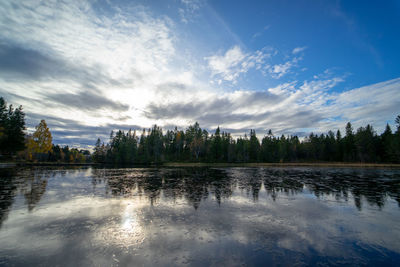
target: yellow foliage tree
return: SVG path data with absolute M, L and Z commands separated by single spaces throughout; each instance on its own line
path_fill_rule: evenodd
M 26 138 L 26 146 L 25 155 L 25 159 L 30 160 L 34 159 L 33 158 L 33 153 L 35 153 L 37 145 L 35 141 L 33 139 L 31 135 L 28 135 Z
M 41 121 L 38 126 L 35 126 L 36 130 L 33 135 L 31 144 L 27 145 L 32 147 L 34 153 L 46 153 L 52 150 L 52 136 L 50 131 L 46 124 L 45 120 L 41 120 Z

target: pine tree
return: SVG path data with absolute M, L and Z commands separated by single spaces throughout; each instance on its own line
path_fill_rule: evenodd
M 345 132 L 346 132 L 344 140 L 344 160 L 347 161 L 354 161 L 355 159 L 356 148 L 355 146 L 354 135 L 352 126 L 350 122 L 349 121 L 346 125 Z
M 105 155 L 104 146 L 104 142 L 102 145 L 100 138 L 98 138 L 95 145 L 93 156 L 93 160 L 98 163 L 103 163 L 105 160 Z
M 19 151 L 24 150 L 25 146 L 25 113 L 23 112 L 22 105 L 15 109 L 10 105 L 7 110 L 7 104 L 4 98 L 0 97 L 0 151 L 7 154 L 11 155 Z
M 381 160 L 385 162 L 394 162 L 395 160 L 395 151 L 394 140 L 394 136 L 392 132 L 391 127 L 387 123 L 385 130 L 380 137 L 381 142 L 380 145 L 380 152 Z
M 219 125 L 216 130 L 214 135 L 211 138 L 211 149 L 210 147 L 211 156 L 210 160 L 216 162 L 217 162 L 221 161 L 222 157 L 222 153 L 221 138 Z
M 250 161 L 253 162 L 257 162 L 259 157 L 260 145 L 258 138 L 257 139 L 255 130 L 250 130 L 250 136 L 249 151 Z

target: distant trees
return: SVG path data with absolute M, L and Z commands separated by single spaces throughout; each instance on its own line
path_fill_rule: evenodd
M 52 144 L 52 146 L 51 150 L 47 153 L 47 157 L 44 158 L 45 161 L 53 162 L 72 163 L 81 163 L 90 162 L 92 161 L 90 152 L 89 150 L 85 150 L 74 148 L 69 148 L 69 146 L 60 147 L 62 146 Z
M 223 131 L 218 127 L 211 135 L 196 122 L 185 130 L 169 130 L 164 134 L 162 129 L 156 125 L 149 129 L 144 129 L 139 137 L 135 130 L 111 132 L 109 142 L 105 143 L 98 138 L 95 144 L 92 158 L 88 150 L 82 150 L 52 144 L 52 135 L 44 119 L 41 121 L 32 135 L 25 135 L 25 115 L 21 106 L 14 109 L 12 105 L 7 106 L 5 99 L 0 96 L 0 154 L 8 156 L 12 156 L 25 149 L 24 153 L 25 159 L 30 160 L 65 162 L 87 162 L 91 160 L 101 163 L 126 164 L 136 164 L 159 163 L 169 161 L 208 162 L 288 162 L 311 161 L 364 162 L 377 162 L 400 163 L 400 114 L 395 119 L 396 127 L 395 131 L 387 124 L 385 130 L 381 135 L 377 134 L 371 125 L 359 128 L 354 132 L 353 127 L 349 121 L 346 125 L 344 137 L 339 129 L 336 133 L 331 131 L 319 135 L 312 133 L 302 140 L 295 136 L 275 136 L 270 129 L 260 141 L 256 135 L 255 130 L 251 129 L 248 135 L 234 139 L 231 134 Z
M 256 135 L 256 131 L 251 129 L 249 135 L 233 139 L 229 133 L 222 131 L 219 126 L 211 136 L 207 131 L 202 129 L 197 122 L 190 126 L 184 131 L 176 129 L 168 130 L 164 136 L 162 129 L 155 125 L 150 129 L 143 131 L 139 138 L 132 130 L 127 133 L 120 131 L 111 134 L 110 142 L 105 145 L 99 138 L 96 142 L 93 157 L 95 162 L 120 163 L 157 163 L 169 161 L 214 162 L 295 162 L 301 161 L 314 162 L 318 161 L 355 162 L 387 162 L 400 163 L 400 115 L 396 120 L 397 130 L 394 134 L 388 124 L 385 130 L 379 137 L 371 125 L 358 128 L 355 133 L 350 122 L 346 124 L 344 138 L 338 129 L 335 134 L 332 130 L 320 135 L 312 133 L 301 141 L 297 136 L 274 136 L 271 130 L 260 141 Z
M 12 105 L 7 106 L 7 104 L 3 97 L 0 97 L 0 149 L 1 153 L 10 156 L 15 155 L 15 153 L 19 151 L 24 150 L 25 146 L 25 115 L 21 106 L 15 109 L 14 109 Z
M 28 160 L 51 161 L 76 162 L 86 162 L 91 160 L 90 150 L 79 150 L 75 148 L 70 149 L 66 146 L 62 148 L 60 146 L 52 144 L 52 135 L 44 119 L 35 128 L 35 132 L 31 135 L 27 135 L 25 132 L 25 113 L 23 112 L 22 105 L 14 109 L 12 105 L 7 106 L 7 104 L 3 97 L 0 97 L 0 152 L 2 156 L 12 157 L 18 153 L 18 157 Z

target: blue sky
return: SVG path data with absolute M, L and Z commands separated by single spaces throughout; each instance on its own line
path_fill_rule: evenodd
M 399 114 L 400 93 L 400 1 L 203 1 L 197 0 L 153 1 L 51 1 L 1 1 L 0 6 L 0 93 L 10 103 L 23 105 L 27 115 L 28 132 L 32 131 L 42 118 L 48 122 L 56 143 L 90 147 L 97 137 L 106 137 L 112 129 L 142 129 L 156 123 L 167 129 L 177 126 L 181 129 L 197 121 L 212 133 L 218 125 L 237 136 L 246 133 L 253 127 L 261 138 L 269 128 L 277 134 L 300 134 L 342 129 L 348 120 L 357 127 L 371 123 L 379 132 Z

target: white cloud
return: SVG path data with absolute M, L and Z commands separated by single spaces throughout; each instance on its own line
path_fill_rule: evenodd
M 296 82 L 290 82 L 292 83 L 287 83 L 281 84 L 273 88 L 269 88 L 268 90 L 270 93 L 278 95 L 287 94 L 296 90 L 295 86 L 296 84 Z
M 235 91 L 223 94 L 213 93 L 204 94 L 200 90 L 190 97 L 175 101 L 171 99 L 165 102 L 154 102 L 147 107 L 154 118 L 160 118 L 168 124 L 172 124 L 170 120 L 179 118 L 187 124 L 197 121 L 206 128 L 213 129 L 218 125 L 232 132 L 236 135 L 243 134 L 250 129 L 257 129 L 262 134 L 268 128 L 279 134 L 288 134 L 302 132 L 307 132 L 311 129 L 316 132 L 325 132 L 329 130 L 343 128 L 346 122 L 350 120 L 354 123 L 354 127 L 359 127 L 371 123 L 379 130 L 383 130 L 386 123 L 386 118 L 395 118 L 400 101 L 396 96 L 400 88 L 400 78 L 393 80 L 351 90 L 339 94 L 332 92 L 332 88 L 344 81 L 342 77 L 332 77 L 328 79 L 319 79 L 310 81 L 285 83 L 273 88 L 263 91 Z
M 283 76 L 288 73 L 291 67 L 292 69 L 293 63 L 290 61 L 289 61 L 282 64 L 277 64 L 271 67 L 269 71 L 272 75 L 272 77 L 276 78 L 277 79 L 281 78 Z
M 84 72 L 92 72 L 94 77 L 99 79 L 103 76 L 116 82 L 112 84 L 93 80 L 88 82 L 81 77 L 72 77 L 68 80 L 52 77 L 35 81 L 12 80 L 3 76 L 0 82 L 3 91 L 20 95 L 26 95 L 26 88 L 31 88 L 27 91 L 31 97 L 43 100 L 43 106 L 35 106 L 28 101 L 20 101 L 27 111 L 34 110 L 39 113 L 45 113 L 59 114 L 63 119 L 72 117 L 81 119 L 85 123 L 98 125 L 100 121 L 104 123 L 114 122 L 100 113 L 93 114 L 83 113 L 77 109 L 59 108 L 49 109 L 49 104 L 43 98 L 50 92 L 77 94 L 95 86 L 98 93 L 109 99 L 140 108 L 147 99 L 151 99 L 157 83 L 164 82 L 176 77 L 169 65 L 175 56 L 174 35 L 171 30 L 173 26 L 170 20 L 166 18 L 154 18 L 142 11 L 132 14 L 128 17 L 119 12 L 108 17 L 95 13 L 90 4 L 80 1 L 64 3 L 53 1 L 47 1 L 37 5 L 35 1 L 13 2 L 2 1 L 0 9 L 0 37 L 4 40 L 9 40 L 9 45 L 32 51 L 49 58 L 57 58 L 67 66 L 72 65 Z M 136 114 L 129 111 L 126 115 L 132 115 Z
M 327 108 L 330 116 L 341 116 L 344 121 L 352 121 L 356 128 L 362 125 L 371 124 L 379 130 L 383 130 L 387 121 L 393 121 L 399 112 L 400 100 L 398 96 L 400 89 L 400 78 L 395 79 L 343 92 L 335 96 L 331 104 Z
M 303 51 L 308 47 L 304 46 L 302 47 L 297 47 L 292 50 L 293 55 L 294 54 L 297 54 Z
M 290 60 L 285 62 L 286 63 L 277 64 L 270 66 L 266 66 L 266 68 L 271 76 L 271 77 L 275 79 L 279 79 L 290 72 L 291 69 L 297 66 L 297 63 L 303 58 L 299 57 L 294 57 L 294 58 Z
M 4 68 L 0 80 L 0 94 L 13 104 L 22 104 L 27 114 L 28 130 L 38 123 L 35 114 L 42 114 L 43 118 L 50 114 L 61 121 L 73 119 L 75 123 L 93 127 L 113 125 L 124 125 L 148 127 L 154 123 L 143 116 L 144 107 L 151 100 L 157 99 L 159 92 L 158 85 L 168 83 L 192 83 L 194 79 L 190 69 L 183 71 L 174 67 L 179 59 L 175 49 L 174 23 L 167 17 L 153 17 L 144 9 L 139 7 L 129 10 L 129 14 L 121 9 L 110 10 L 111 14 L 96 13 L 91 4 L 79 1 L 71 1 L 64 3 L 56 1 L 46 1 L 39 4 L 34 1 L 15 2 L 0 1 L 0 49 L 15 53 L 21 51 L 29 57 L 20 59 L 19 66 L 12 69 L 13 64 L 0 63 Z M 67 105 L 64 99 L 68 99 L 68 103 L 81 103 L 81 99 L 88 99 L 90 92 L 94 97 L 91 109 Z M 108 104 L 104 108 L 94 109 L 100 102 Z M 115 108 L 119 104 L 127 109 Z M 201 81 L 195 83 L 201 86 Z
M 217 76 L 223 80 L 232 82 L 235 84 L 240 75 L 248 72 L 252 68 L 261 69 L 265 62 L 266 58 L 270 57 L 272 55 L 264 50 L 258 50 L 253 53 L 244 53 L 239 46 L 235 46 L 230 49 L 223 55 L 215 55 L 205 58 L 212 73 L 212 76 Z

